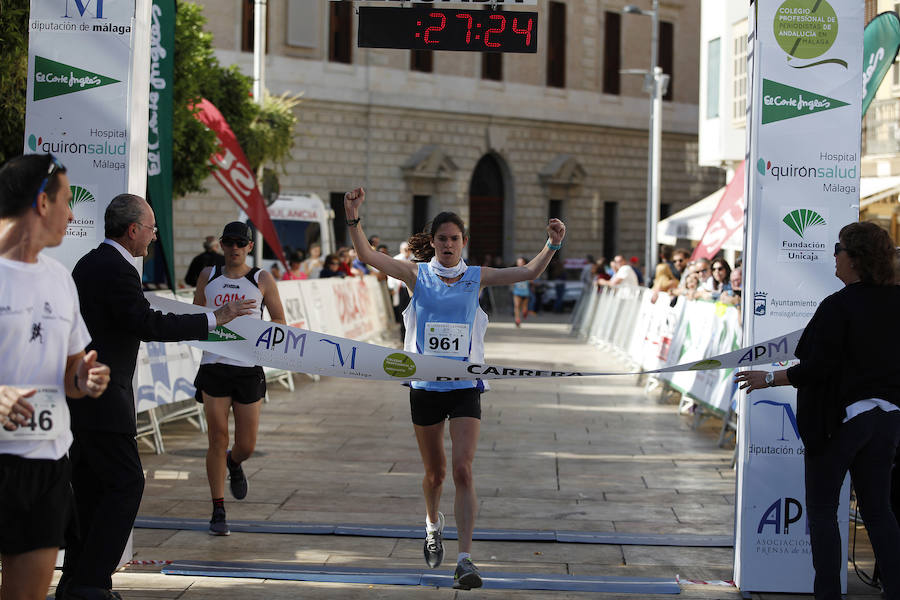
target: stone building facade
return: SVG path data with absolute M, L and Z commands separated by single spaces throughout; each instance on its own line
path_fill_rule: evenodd
M 378 234 L 393 252 L 420 225 L 441 210 L 457 211 L 471 227 L 470 259 L 477 261 L 489 253 L 510 264 L 517 255 L 532 256 L 546 240 L 546 221 L 550 215 L 562 218 L 569 228 L 562 256 L 626 254 L 644 256 L 649 103 L 640 76 L 620 75 L 618 70 L 648 68 L 650 18 L 623 14 L 625 0 L 539 0 L 538 5 L 505 10 L 537 10 L 539 18 L 537 54 L 505 54 L 487 60 L 480 52 L 430 52 L 431 71 L 421 70 L 429 61 L 408 51 L 356 48 L 355 12 L 327 0 L 269 0 L 266 87 L 273 93 L 302 93 L 293 156 L 280 177 L 282 192 L 315 193 L 336 208 L 336 238 L 345 236 L 339 199 L 344 191 L 363 185 L 368 193 L 362 214 L 367 235 Z M 661 63 L 673 77 L 671 95 L 663 104 L 662 215 L 677 211 L 723 185 L 721 170 L 697 166 L 697 125 L 699 38 L 699 4 L 693 0 L 662 0 Z M 205 235 L 215 234 L 238 213 L 235 205 L 212 178 L 207 193 L 175 200 L 176 270 L 181 275 Z M 251 73 L 252 57 L 247 38 L 252 28 L 252 0 L 202 0 L 219 59 Z

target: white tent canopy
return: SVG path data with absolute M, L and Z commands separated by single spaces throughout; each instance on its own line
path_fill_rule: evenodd
M 657 228 L 658 243 L 670 245 L 676 245 L 678 239 L 686 239 L 696 243 L 701 239 L 718 204 L 725 190 L 724 187 L 706 197 L 659 222 Z M 722 245 L 722 249 L 743 251 L 743 232 L 740 228 Z
M 657 236 L 660 244 L 676 245 L 678 239 L 686 239 L 696 243 L 700 240 L 725 190 L 724 186 L 715 192 L 658 223 Z M 900 192 L 900 175 L 891 177 L 861 177 L 860 182 L 861 208 L 881 199 Z M 743 232 L 740 228 L 723 244 L 722 249 L 743 251 Z
M 900 177 L 896 176 L 890 177 L 862 177 L 860 183 L 860 198 L 861 196 L 860 209 L 889 196 L 897 194 L 900 187 Z

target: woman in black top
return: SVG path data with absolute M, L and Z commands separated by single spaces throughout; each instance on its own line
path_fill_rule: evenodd
M 805 482 L 813 565 L 815 570 L 814 590 L 817 600 L 840 599 L 841 545 L 837 514 L 841 485 L 849 470 L 858 498 L 858 503 L 881 571 L 887 599 L 900 599 L 900 529 L 890 507 L 891 468 L 900 437 L 900 363 L 896 355 L 896 343 L 900 338 L 900 287 L 894 284 L 896 252 L 889 235 L 874 223 L 853 223 L 842 228 L 834 252 L 837 276 L 846 286 L 823 300 L 805 330 L 795 351 L 800 364 L 776 372 L 744 371 L 734 376 L 743 389 L 750 391 L 773 385 L 792 385 L 798 389 L 797 416 L 799 431 L 805 446 Z

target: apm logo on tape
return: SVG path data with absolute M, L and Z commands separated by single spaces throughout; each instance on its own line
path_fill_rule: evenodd
M 680 371 L 736 368 L 794 360 L 794 352 L 802 330 L 714 357 L 649 371 L 601 372 L 558 371 L 466 362 L 437 356 L 416 354 L 289 326 L 268 322 L 246 316 L 232 320 L 227 327 L 217 326 L 205 341 L 187 341 L 189 345 L 230 358 L 277 369 L 328 376 L 391 381 L 426 381 L 515 379 L 646 374 Z M 173 313 L 205 312 L 204 308 L 147 293 L 146 298 L 154 308 Z

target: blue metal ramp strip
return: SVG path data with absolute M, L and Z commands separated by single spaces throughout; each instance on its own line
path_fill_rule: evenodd
M 733 547 L 733 537 L 729 535 L 670 534 L 606 532 L 572 531 L 556 531 L 556 541 L 562 543 L 576 543 L 622 545 L 665 546 L 690 547 Z
M 238 562 L 232 563 L 197 561 L 177 561 L 161 570 L 164 574 L 175 575 L 247 578 L 342 583 L 404 585 L 447 587 L 453 586 L 453 576 L 448 573 L 411 569 L 385 569 L 321 566 L 304 566 L 291 564 Z M 609 593 L 660 594 L 680 594 L 680 588 L 675 578 L 653 578 L 610 576 L 575 576 L 551 574 L 481 572 L 485 589 L 506 589 L 599 592 Z
M 318 524 L 294 522 L 229 520 L 228 524 L 231 531 L 249 533 L 295 534 L 318 535 L 327 535 L 334 534 L 337 526 L 330 524 Z M 156 529 L 169 529 L 203 531 L 207 531 L 209 527 L 209 521 L 202 519 L 167 517 L 139 516 L 135 522 L 135 528 Z
M 493 529 L 474 529 L 473 539 L 480 541 L 524 541 L 596 544 L 695 547 L 733 547 L 733 537 L 728 535 L 664 534 L 642 533 L 535 530 Z M 229 520 L 229 527 L 233 532 L 320 535 L 336 535 L 414 539 L 423 538 L 423 527 L 341 524 L 321 524 L 294 522 Z M 139 528 L 207 531 L 208 521 L 201 519 L 143 516 L 138 516 L 134 526 Z M 444 529 L 444 539 L 457 540 L 457 530 L 451 526 Z

